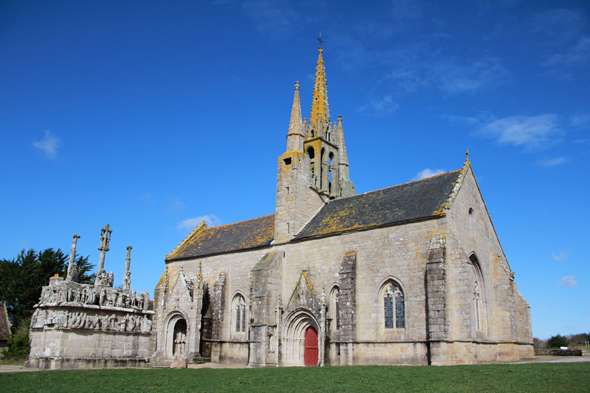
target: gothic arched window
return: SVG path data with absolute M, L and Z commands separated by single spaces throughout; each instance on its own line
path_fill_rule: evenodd
M 471 290 L 472 294 L 472 305 L 473 325 L 476 331 L 484 331 L 486 328 L 486 308 L 485 285 L 481 268 L 479 261 L 474 252 L 468 257 L 473 268 L 472 272 L 473 276 L 472 286 Z
M 233 310 L 235 322 L 235 332 L 242 333 L 246 331 L 246 303 L 244 297 L 239 294 L 234 297 L 233 306 Z
M 390 280 L 382 287 L 381 294 L 383 309 L 383 317 L 384 328 L 388 329 L 401 328 L 405 328 L 405 306 L 404 295 L 401 287 L 397 282 Z
M 330 300 L 329 309 L 330 315 L 332 319 L 332 325 L 333 329 L 338 330 L 340 329 L 340 324 L 341 320 L 340 316 L 339 295 L 339 286 L 334 286 L 330 293 Z

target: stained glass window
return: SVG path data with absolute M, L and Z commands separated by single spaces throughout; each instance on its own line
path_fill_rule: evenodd
M 384 318 L 385 328 L 389 329 L 394 328 L 405 328 L 405 319 L 404 298 L 403 293 L 398 285 L 394 283 L 388 283 L 385 289 L 384 298 Z

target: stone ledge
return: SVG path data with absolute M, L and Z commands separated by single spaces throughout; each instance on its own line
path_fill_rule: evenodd
M 128 367 L 143 368 L 150 368 L 151 366 L 149 358 L 110 358 L 106 359 L 88 358 L 72 358 L 50 357 L 36 357 L 28 360 L 25 364 L 26 367 L 44 369 L 84 369 L 107 368 L 124 368 Z

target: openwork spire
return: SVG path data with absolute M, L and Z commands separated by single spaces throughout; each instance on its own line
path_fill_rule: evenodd
M 315 79 L 313 100 L 310 121 L 311 126 L 317 126 L 320 121 L 324 124 L 329 124 L 330 119 L 328 103 L 327 86 L 324 63 L 322 54 L 324 49 L 320 46 L 318 51 L 319 55 L 319 58 L 317 63 Z

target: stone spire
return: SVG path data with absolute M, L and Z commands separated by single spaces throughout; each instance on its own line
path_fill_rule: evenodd
M 310 121 L 311 127 L 316 129 L 318 134 L 314 136 L 322 136 L 324 132 L 323 127 L 330 123 L 330 117 L 328 103 L 327 86 L 324 62 L 322 54 L 323 50 L 321 43 L 318 51 L 319 55 L 316 70 L 313 99 Z
M 304 131 L 302 120 L 301 108 L 299 90 L 299 82 L 295 82 L 295 91 L 288 134 L 287 139 L 287 151 L 296 151 L 303 152 L 303 145 L 305 136 Z
M 338 116 L 338 121 L 336 129 L 336 136 L 338 144 L 339 156 L 339 178 L 345 180 L 349 180 L 349 167 L 346 149 L 345 142 L 343 134 L 342 120 L 342 116 Z

